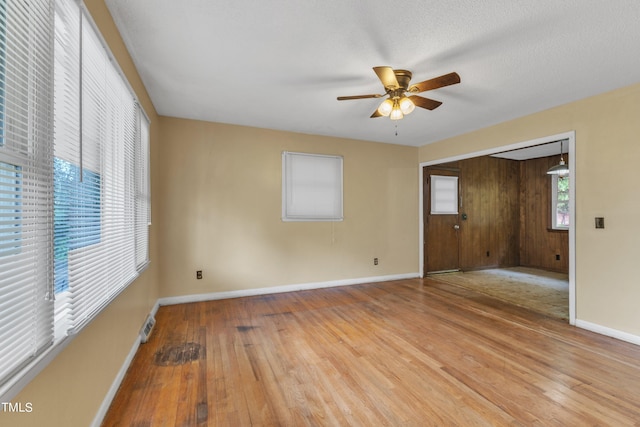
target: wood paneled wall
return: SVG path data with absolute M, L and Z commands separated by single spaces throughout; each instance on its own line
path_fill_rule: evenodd
M 460 169 L 461 195 L 460 242 L 460 267 L 464 270 L 495 267 L 519 266 L 519 169 L 517 161 L 488 157 L 461 160 L 457 165 Z
M 445 166 L 460 169 L 460 193 L 461 197 L 460 218 L 460 269 L 467 270 L 500 267 L 526 266 L 568 273 L 568 232 L 551 230 L 550 202 L 551 180 L 546 173 L 547 169 L 558 162 L 557 156 L 521 161 L 503 159 L 486 156 L 458 161 Z
M 551 180 L 545 170 L 559 162 L 558 156 L 544 157 L 520 162 L 520 265 L 567 273 L 569 257 L 568 238 L 568 231 L 551 230 Z

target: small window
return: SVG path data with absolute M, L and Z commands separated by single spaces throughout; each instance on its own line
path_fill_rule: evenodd
M 339 156 L 324 155 L 301 153 L 283 152 L 282 159 L 282 221 L 343 221 L 343 158 Z
M 551 208 L 552 228 L 554 229 L 565 230 L 569 228 L 569 175 L 552 175 L 552 199 Z
M 430 190 L 431 206 L 431 215 L 454 214 L 458 214 L 458 176 L 449 176 L 431 175 L 430 180 L 431 186 Z

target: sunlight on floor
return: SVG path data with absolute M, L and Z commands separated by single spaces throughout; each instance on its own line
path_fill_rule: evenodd
M 568 297 L 569 282 L 567 274 L 551 272 L 537 269 L 521 267 L 495 269 L 439 274 L 429 276 L 431 278 L 467 288 L 540 313 L 563 319 L 568 319 L 569 304 Z

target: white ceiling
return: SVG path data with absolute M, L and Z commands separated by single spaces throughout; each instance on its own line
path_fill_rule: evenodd
M 524 160 L 552 156 L 556 156 L 560 157 L 561 152 L 565 154 L 568 152 L 568 140 L 561 140 L 549 142 L 518 149 L 497 153 L 490 156 L 495 157 L 516 160 Z
M 163 115 L 289 131 L 419 146 L 624 86 L 640 81 L 640 2 L 633 0 L 486 0 L 410 0 L 406 1 L 372 0 L 256 0 L 234 1 L 200 0 L 105 0 L 125 41 L 158 113 Z M 444 103 L 434 111 L 418 109 L 397 123 L 385 118 L 369 118 L 381 100 L 373 99 L 337 101 L 336 96 L 384 93 L 382 86 L 372 69 L 373 65 L 412 70 L 414 83 L 454 71 L 461 75 L 461 83 L 421 94 Z

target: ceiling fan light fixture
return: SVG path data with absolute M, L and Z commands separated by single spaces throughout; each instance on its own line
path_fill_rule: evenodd
M 400 99 L 399 103 L 399 107 L 403 114 L 406 115 L 411 113 L 415 109 L 415 105 L 409 98 L 405 97 L 404 97 Z
M 381 103 L 377 110 L 379 114 L 385 117 L 389 116 L 394 108 L 394 104 L 391 99 L 387 99 Z
M 403 118 L 404 114 L 401 109 L 397 101 L 395 101 L 393 107 L 393 108 L 390 114 L 390 119 L 393 120 L 399 120 Z
M 417 107 L 429 110 L 433 110 L 440 106 L 442 102 L 421 96 L 416 94 L 460 83 L 460 77 L 457 73 L 453 72 L 410 85 L 412 74 L 409 70 L 395 69 L 388 66 L 372 67 L 385 90 L 382 94 L 374 94 L 343 96 L 337 96 L 338 101 L 386 97 L 369 118 L 388 117 L 392 120 L 400 120 L 406 115 L 411 113 Z

